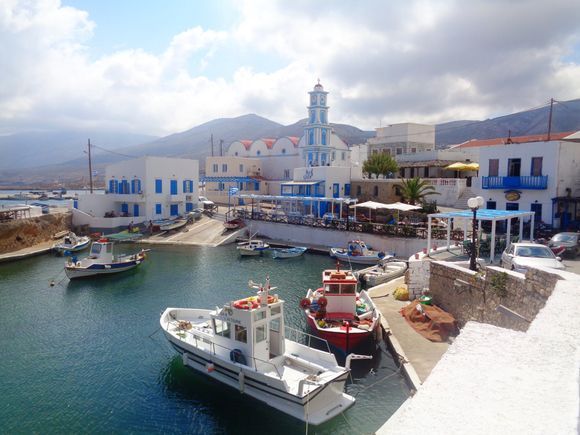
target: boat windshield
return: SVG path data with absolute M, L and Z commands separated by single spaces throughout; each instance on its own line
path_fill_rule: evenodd
M 91 248 L 91 253 L 92 255 L 96 255 L 100 254 L 102 245 L 98 244 L 93 244 L 93 246 Z

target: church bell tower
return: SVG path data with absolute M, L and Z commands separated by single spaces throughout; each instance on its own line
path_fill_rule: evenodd
M 328 115 L 327 96 L 328 92 L 324 91 L 319 79 L 318 82 L 314 87 L 313 91 L 309 91 L 310 99 L 310 103 L 308 107 L 308 120 L 305 129 L 305 150 L 303 156 L 305 160 L 306 166 L 325 166 L 330 164 L 330 150 L 331 128 L 328 122 Z

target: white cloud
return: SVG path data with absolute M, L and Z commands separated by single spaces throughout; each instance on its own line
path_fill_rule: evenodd
M 330 92 L 331 122 L 346 122 L 369 129 L 385 123 L 408 121 L 431 122 L 458 119 L 478 119 L 538 105 L 553 96 L 560 99 L 580 98 L 580 65 L 565 58 L 580 53 L 580 11 L 575 0 L 555 0 L 548 4 L 542 0 L 457 2 L 452 0 L 384 2 L 380 0 L 327 2 L 258 0 L 236 2 L 240 19 L 230 30 L 220 31 L 196 26 L 175 35 L 162 54 L 154 54 L 139 46 L 112 52 L 95 60 L 89 56 L 94 23 L 86 12 L 62 6 L 58 0 L 5 0 L 0 3 L 0 109 L 0 131 L 36 128 L 61 128 L 97 126 L 157 134 L 178 132 L 214 118 L 256 113 L 286 124 L 306 116 L 307 94 L 318 77 Z

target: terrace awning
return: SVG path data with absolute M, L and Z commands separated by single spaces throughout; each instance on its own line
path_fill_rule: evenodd
M 478 171 L 479 169 L 479 164 L 474 162 L 473 163 L 455 162 L 445 167 L 444 169 L 450 170 L 461 171 Z

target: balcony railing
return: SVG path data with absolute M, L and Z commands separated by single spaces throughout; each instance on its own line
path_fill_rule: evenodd
M 543 176 L 508 176 L 504 177 L 498 176 L 487 176 L 482 177 L 482 189 L 525 189 L 540 190 L 547 189 L 548 181 L 548 175 Z

